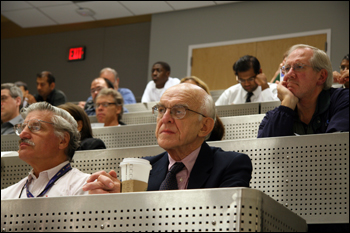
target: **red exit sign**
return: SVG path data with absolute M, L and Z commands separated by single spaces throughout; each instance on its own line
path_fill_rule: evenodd
M 85 58 L 85 49 L 86 51 L 85 47 L 74 47 L 69 49 L 68 61 L 75 61 L 84 60 Z

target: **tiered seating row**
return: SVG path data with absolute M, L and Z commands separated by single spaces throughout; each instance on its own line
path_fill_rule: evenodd
M 217 114 L 221 117 L 237 116 L 246 115 L 260 114 L 264 114 L 268 111 L 271 110 L 280 105 L 280 101 L 275 101 L 271 102 L 251 103 L 231 105 L 216 106 Z M 157 102 L 152 102 L 150 103 L 139 103 L 135 105 L 140 106 L 138 111 L 129 111 L 129 113 L 123 114 L 122 121 L 128 125 L 133 124 L 137 124 L 156 123 L 156 118 L 152 114 L 152 108 Z M 89 116 L 91 123 L 98 123 L 96 116 Z M 131 105 L 126 105 L 127 107 Z
M 349 223 L 349 215 L 349 133 L 341 133 L 256 139 L 245 139 L 210 142 L 210 146 L 217 146 L 227 151 L 231 150 L 248 154 L 252 160 L 253 170 L 250 187 L 261 191 L 306 220 L 308 224 L 313 223 Z M 72 165 L 84 172 L 91 173 L 101 170 L 107 171 L 115 169 L 119 177 L 119 163 L 125 158 L 150 156 L 158 154 L 164 150 L 156 146 L 149 146 L 145 147 L 112 149 L 76 152 Z M 16 156 L 3 157 L 1 163 L 1 184 L 3 188 L 17 182 L 28 174 L 30 167 Z
M 107 148 L 133 147 L 138 146 L 157 145 L 157 141 L 155 135 L 156 123 L 151 123 L 145 124 L 132 125 L 109 127 L 93 128 L 93 133 L 94 137 L 99 138 L 104 141 Z M 221 118 L 226 130 L 224 140 L 247 138 L 256 138 L 260 123 L 264 116 L 264 114 L 257 114 L 255 115 L 244 116 L 226 117 Z M 18 151 L 18 143 L 19 137 L 16 135 L 6 135 L 1 137 L 1 151 Z
M 260 191 L 246 188 L 227 188 L 223 189 L 209 189 L 180 191 L 146 192 L 118 194 L 63 197 L 10 200 L 1 201 L 1 227 L 3 231 L 25 231 L 29 232 L 38 231 L 95 231 L 106 232 L 117 231 L 123 232 L 132 231 L 186 231 L 198 232 L 203 231 L 259 231 L 306 231 L 307 227 L 305 220 L 290 211 Z

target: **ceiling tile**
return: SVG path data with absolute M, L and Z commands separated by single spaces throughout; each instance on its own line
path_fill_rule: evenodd
M 174 11 L 173 10 L 166 2 L 162 1 L 120 1 L 120 3 L 130 10 L 134 15 L 139 15 L 157 13 L 170 11 Z
M 48 7 L 44 7 L 40 8 L 41 11 L 49 17 L 60 24 L 75 23 L 83 22 L 94 21 L 94 18 L 90 16 L 82 16 L 75 11 L 79 8 L 78 6 L 74 4 L 69 4 L 71 5 L 56 6 Z
M 240 1 L 213 1 L 217 4 L 222 4 L 231 3 L 242 2 Z
M 1 12 L 6 11 L 16 10 L 25 9 L 34 8 L 31 5 L 24 1 L 1 1 Z
M 19 10 L 6 12 L 2 12 L 2 16 L 3 15 L 23 28 L 34 27 L 45 26 L 54 25 L 58 24 L 52 20 L 36 9 L 26 9 L 24 10 Z
M 116 1 L 89 1 L 91 2 L 86 2 L 76 3 L 76 6 L 77 5 L 84 8 L 88 8 L 92 10 L 96 13 L 93 17 L 98 20 L 110 19 L 114 18 L 118 18 L 130 16 L 134 15 L 127 9 L 118 2 Z
M 216 5 L 215 4 L 213 1 L 167 1 L 167 3 L 171 5 L 175 10 L 180 10 L 194 8 L 208 6 Z
M 72 1 L 26 1 L 35 7 L 39 7 L 52 6 L 63 5 L 72 4 Z

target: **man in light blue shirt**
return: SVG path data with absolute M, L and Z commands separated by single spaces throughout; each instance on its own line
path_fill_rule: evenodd
M 105 68 L 103 68 L 100 72 L 100 77 L 108 79 L 114 85 L 114 89 L 118 91 L 122 96 L 124 101 L 124 105 L 136 103 L 136 101 L 135 97 L 133 93 L 130 89 L 126 88 L 119 88 L 119 78 L 118 73 L 114 69 L 107 67 Z M 86 102 L 80 102 L 79 105 L 80 106 L 83 108 L 84 108 L 85 104 L 92 101 L 92 96 L 90 96 L 86 101 Z M 128 112 L 128 110 L 124 107 L 124 112 Z
M 124 105 L 127 104 L 132 104 L 136 103 L 136 100 L 134 95 L 130 89 L 126 88 L 120 88 L 119 85 L 119 78 L 118 74 L 114 69 L 107 67 L 105 68 L 103 68 L 100 72 L 100 77 L 102 77 L 107 79 L 111 81 L 114 85 L 115 90 L 117 90 L 122 96 L 124 101 Z

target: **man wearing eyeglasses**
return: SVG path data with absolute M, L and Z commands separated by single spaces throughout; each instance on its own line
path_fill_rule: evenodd
M 31 105 L 27 108 L 21 111 L 21 115 L 25 118 L 24 122 L 15 126 L 16 132 L 20 139 L 18 143 L 19 147 L 18 155 L 20 159 L 24 161 L 33 168 L 27 176 L 17 183 L 11 186 L 1 190 L 1 199 L 18 198 L 47 197 L 54 197 L 87 194 L 82 189 L 89 175 L 71 167 L 70 163 L 76 150 L 79 146 L 80 134 L 77 128 L 77 123 L 73 117 L 65 110 L 55 107 L 46 102 L 39 102 Z
M 111 89 L 103 88 L 99 93 L 96 98 L 95 108 L 96 110 L 96 117 L 99 123 L 104 123 L 104 126 L 113 126 L 126 125 L 120 120 L 122 119 L 123 111 L 123 98 L 119 92 L 113 89 Z
M 233 152 L 225 152 L 221 148 L 211 147 L 204 140 L 209 137 L 215 123 L 215 106 L 212 97 L 208 94 L 199 86 L 187 83 L 184 83 L 174 86 L 166 90 L 157 105 L 153 107 L 153 112 L 157 120 L 157 124 L 155 133 L 159 146 L 166 151 L 153 157 L 146 157 L 145 159 L 149 160 L 152 166 L 150 173 L 148 184 L 148 191 L 161 190 L 184 189 L 213 188 L 226 187 L 249 187 L 249 183 L 251 178 L 252 166 L 250 158 L 245 154 Z M 116 172 L 112 170 L 108 173 L 102 171 L 94 173 L 89 179 L 83 189 L 91 194 L 108 193 L 116 193 L 120 192 L 120 182 L 117 178 Z
M 15 134 L 13 127 L 15 125 L 23 122 L 23 118 L 22 117 L 19 113 L 19 109 L 21 104 L 22 98 L 23 97 L 21 89 L 12 83 L 4 83 L 2 84 L 1 85 L 1 135 L 14 134 Z
M 22 99 L 22 92 L 20 88 L 15 85 L 11 83 L 3 83 L 5 84 L 1 84 L 1 135 L 15 134 L 15 132 L 13 128 L 13 126 L 22 122 L 23 122 L 23 119 L 19 112 Z
M 349 132 L 349 89 L 336 88 L 331 88 L 333 80 L 331 63 L 326 53 L 320 49 L 307 45 L 298 44 L 291 47 L 282 70 L 285 79 L 281 82 L 277 82 L 278 96 L 281 101 L 281 106 L 278 107 L 271 111 L 267 112 L 259 127 L 258 137 L 267 137 L 297 135 L 339 132 Z
M 266 76 L 261 70 L 260 63 L 256 57 L 248 55 L 242 57 L 237 61 L 233 64 L 233 69 L 235 73 L 238 84 L 232 86 L 224 91 L 218 99 L 215 104 L 217 105 L 221 105 L 240 104 L 252 102 L 257 102 L 274 101 L 278 100 L 277 93 L 277 85 L 275 84 L 268 83 Z
M 114 87 L 112 83 L 107 79 L 106 78 L 98 77 L 93 80 L 91 84 L 91 90 L 90 88 L 92 98 L 86 102 L 86 103 L 84 106 L 84 111 L 88 114 L 86 115 L 91 116 L 96 115 L 95 106 L 95 102 L 96 98 L 99 93 L 103 88 L 107 88 L 114 89 Z

